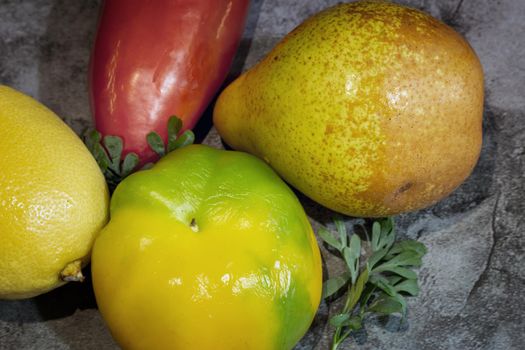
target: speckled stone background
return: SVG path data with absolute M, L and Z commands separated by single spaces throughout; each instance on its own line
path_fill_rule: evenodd
M 399 2 L 427 11 L 455 28 L 467 38 L 480 57 L 486 76 L 486 99 L 484 121 L 484 144 L 480 160 L 471 177 L 447 199 L 426 210 L 397 217 L 399 234 L 425 242 L 429 250 L 420 272 L 422 293 L 417 299 L 410 299 L 408 321 L 402 325 L 396 317 L 368 319 L 366 329 L 344 344 L 343 349 L 525 349 L 525 237 L 525 32 L 525 0 L 403 0 Z M 0 0 L 0 83 L 12 86 L 37 98 L 61 116 L 79 134 L 91 126 L 87 89 L 87 65 L 95 28 L 100 2 L 84 0 Z M 71 284 L 42 296 L 22 301 L 0 301 L 0 349 L 117 349 L 98 312 L 89 280 L 82 284 Z M 333 0 L 252 0 L 249 24 L 230 78 L 257 62 L 281 38 L 309 15 L 337 2 Z M 328 349 L 332 330 L 327 324 L 328 315 L 339 305 L 323 304 L 311 330 L 297 349 Z M 314 226 L 330 221 L 331 212 L 301 197 Z M 220 147 L 220 140 L 213 129 L 208 132 L 211 123 L 209 113 L 199 125 L 200 140 Z M 328 275 L 341 271 L 342 265 L 323 250 Z

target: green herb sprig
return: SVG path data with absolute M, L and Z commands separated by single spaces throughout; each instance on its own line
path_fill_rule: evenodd
M 341 343 L 353 332 L 362 328 L 365 316 L 375 313 L 385 315 L 400 314 L 403 319 L 406 315 L 407 306 L 405 296 L 418 296 L 419 290 L 416 273 L 413 268 L 421 266 L 423 257 L 426 252 L 426 247 L 421 243 L 414 240 L 407 240 L 395 242 L 395 230 L 393 218 L 387 218 L 376 221 L 372 224 L 372 234 L 370 238 L 365 228 L 367 239 L 364 243 L 356 233 L 348 234 L 344 222 L 339 218 L 335 218 L 334 222 L 337 230 L 337 238 L 324 227 L 319 228 L 318 234 L 326 244 L 335 249 L 337 256 L 344 260 L 348 270 L 341 275 L 328 279 L 323 286 L 323 298 L 332 298 L 339 292 L 346 288 L 346 298 L 343 309 L 330 319 L 330 324 L 335 327 L 331 349 L 336 350 Z M 370 251 L 369 256 L 360 254 L 366 243 Z
M 102 139 L 101 133 L 94 129 L 87 136 L 85 142 L 101 169 L 111 190 L 113 190 L 120 181 L 129 175 L 136 168 L 139 163 L 139 158 L 137 154 L 133 153 L 128 153 L 122 161 L 123 140 L 117 136 L 106 136 Z
M 96 129 L 86 134 L 85 143 L 97 162 L 105 177 L 109 187 L 113 190 L 123 179 L 136 170 L 140 162 L 139 156 L 134 152 L 128 153 L 122 160 L 123 142 L 121 137 L 108 135 L 103 137 Z M 188 145 L 194 142 L 195 136 L 191 130 L 187 130 L 178 137 L 178 134 L 182 127 L 182 122 L 177 116 L 171 116 L 168 121 L 168 138 L 166 146 L 160 135 L 153 131 L 146 136 L 149 147 L 160 157 L 162 157 L 174 150 Z M 150 168 L 153 164 L 149 163 L 143 166 L 142 169 Z
M 180 148 L 184 147 L 193 143 L 195 139 L 194 133 L 190 130 L 187 130 L 178 137 L 178 134 L 182 127 L 182 120 L 175 116 L 172 116 L 168 121 L 167 132 L 168 130 L 168 138 L 166 146 L 159 134 L 153 131 L 148 134 L 146 138 L 149 146 L 159 157 L 163 157 L 168 153 Z

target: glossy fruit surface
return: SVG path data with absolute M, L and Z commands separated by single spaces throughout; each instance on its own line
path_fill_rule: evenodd
M 214 123 L 221 136 L 233 148 L 251 153 L 265 160 L 289 183 L 319 203 L 336 211 L 354 216 L 379 217 L 415 210 L 431 205 L 450 193 L 470 174 L 478 159 L 482 140 L 483 74 L 479 60 L 467 42 L 451 28 L 423 12 L 387 2 L 353 2 L 335 6 L 313 16 L 289 34 L 258 64 L 229 85 L 218 98 L 214 113 Z
M 125 349 L 291 349 L 307 330 L 319 305 L 322 279 L 320 255 L 311 227 L 302 207 L 293 193 L 279 177 L 263 162 L 245 153 L 219 150 L 200 145 L 192 145 L 173 152 L 162 159 L 150 170 L 137 172 L 124 180 L 117 188 L 111 201 L 111 220 L 95 243 L 92 259 L 93 282 L 99 308 L 117 342 Z
M 176 114 L 183 122 L 183 131 L 194 126 L 226 77 L 242 35 L 249 4 L 249 0 L 163 0 L 149 1 L 105 0 L 103 4 L 91 60 L 90 81 L 91 105 L 96 127 L 103 135 L 120 136 L 124 141 L 124 154 L 131 152 L 137 153 L 143 164 L 158 158 L 147 144 L 146 135 L 154 130 L 166 140 L 167 133 L 166 126 L 169 118 Z
M 81 267 L 89 261 L 91 248 L 96 235 L 106 222 L 108 209 L 108 192 L 104 178 L 95 161 L 80 139 L 58 116 L 34 99 L 8 87 L 0 86 L 0 299 L 18 299 L 31 297 L 48 291 L 63 284 L 65 279 L 76 279 Z

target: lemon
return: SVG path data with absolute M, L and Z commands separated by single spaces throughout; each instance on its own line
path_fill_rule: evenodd
M 81 268 L 88 262 L 94 239 L 107 220 L 108 212 L 108 190 L 103 176 L 92 156 L 77 135 L 55 114 L 37 101 L 9 87 L 0 85 L 0 299 L 15 299 L 28 298 L 48 291 L 69 281 L 82 279 Z

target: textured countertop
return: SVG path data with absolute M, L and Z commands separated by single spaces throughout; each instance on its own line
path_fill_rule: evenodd
M 400 235 L 421 240 L 429 249 L 420 272 L 421 295 L 409 301 L 408 323 L 401 324 L 396 317 L 368 319 L 363 332 L 344 344 L 343 349 L 524 349 L 525 340 L 525 180 L 525 0 L 404 0 L 399 2 L 425 10 L 453 27 L 466 37 L 480 57 L 485 72 L 486 92 L 484 123 L 484 142 L 480 160 L 470 178 L 450 196 L 431 208 L 396 218 Z M 40 100 L 62 117 L 80 135 L 91 125 L 87 89 L 87 65 L 100 2 L 84 0 L 0 0 L 0 83 L 12 86 Z M 71 284 L 36 298 L 20 301 L 0 301 L 0 349 L 117 349 L 98 312 L 89 280 L 82 284 Z M 334 0 L 253 0 L 249 24 L 232 72 L 236 74 L 257 62 L 281 38 L 309 15 L 340 1 Z M 327 324 L 328 315 L 339 305 L 322 304 L 311 330 L 299 345 L 298 349 L 327 349 L 332 330 Z M 315 228 L 329 220 L 332 213 L 301 197 Z M 339 272 L 342 265 L 323 250 L 328 275 Z M 221 145 L 218 136 L 212 128 L 204 139 L 207 144 Z

